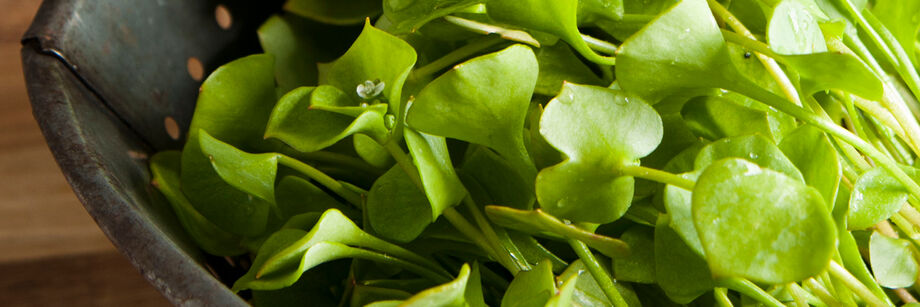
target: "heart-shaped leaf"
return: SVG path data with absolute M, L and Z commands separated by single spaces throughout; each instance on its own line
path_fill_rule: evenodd
M 705 0 L 683 0 L 658 16 L 641 30 L 633 35 L 622 44 L 617 54 L 616 77 L 622 89 L 638 94 L 652 103 L 656 103 L 666 96 L 690 89 L 724 87 L 735 79 L 742 79 L 731 63 L 721 34 Z
M 768 139 L 760 135 L 750 135 L 746 136 L 732 137 L 722 139 L 714 142 L 703 148 L 698 154 L 694 164 L 696 170 L 703 170 L 716 161 L 726 158 L 732 157 L 745 159 L 755 163 L 761 166 L 784 174 L 801 182 L 804 181 L 802 174 L 796 167 L 783 153 L 779 148 Z
M 478 267 L 471 270 L 469 264 L 464 264 L 461 268 L 457 278 L 450 282 L 421 292 L 398 305 L 400 306 L 411 307 L 440 306 L 471 306 L 476 307 L 485 306 L 481 296 L 477 297 L 472 289 L 477 289 L 481 287 Z
M 536 54 L 539 66 L 539 73 L 535 93 L 549 96 L 553 96 L 557 95 L 563 86 L 564 82 L 568 82 L 591 85 L 604 85 L 602 80 L 583 62 L 579 59 L 568 45 L 564 44 L 557 44 L 549 46 L 543 46 L 536 51 Z
M 523 271 L 517 274 L 506 290 L 502 299 L 501 307 L 520 307 L 543 306 L 556 292 L 555 282 L 550 261 L 542 261 L 529 271 Z
M 832 206 L 836 198 L 842 171 L 837 152 L 826 135 L 812 125 L 804 125 L 791 132 L 778 146 L 802 174 L 806 184 L 817 189 L 824 196 L 825 203 Z
M 407 124 L 415 130 L 426 133 L 484 145 L 495 149 L 500 155 L 514 164 L 516 169 L 523 174 L 535 173 L 523 141 L 524 122 L 538 74 L 538 66 L 533 51 L 522 45 L 514 45 L 501 51 L 478 57 L 456 66 L 427 85 L 417 96 L 407 116 Z
M 694 221 L 713 276 L 719 278 L 738 277 L 766 283 L 777 284 L 802 280 L 815 275 L 825 270 L 836 246 L 836 231 L 831 215 L 820 194 L 800 181 L 750 162 L 734 158 L 717 161 L 704 170 L 696 184 L 692 196 Z
M 653 108 L 641 100 L 611 89 L 567 83 L 560 94 L 547 105 L 540 122 L 541 133 L 551 145 L 565 154 L 568 158 L 561 163 L 541 171 L 536 182 L 536 194 L 542 208 L 547 212 L 558 217 L 580 222 L 607 223 L 616 220 L 625 213 L 632 199 L 634 179 L 629 176 L 620 176 L 616 171 L 624 167 L 638 164 L 638 159 L 651 153 L 661 141 L 663 134 L 662 121 Z
M 302 152 L 313 152 L 328 147 L 353 134 L 362 133 L 378 139 L 385 138 L 386 130 L 384 123 L 384 118 L 387 108 L 386 104 L 361 105 L 348 99 L 347 95 L 338 89 L 331 86 L 301 87 L 290 92 L 281 98 L 271 114 L 265 133 L 265 138 L 275 138 Z
M 181 191 L 179 174 L 181 153 L 177 151 L 161 151 L 150 158 L 150 169 L 152 177 L 152 183 L 167 199 L 182 226 L 199 247 L 209 254 L 221 256 L 232 256 L 242 254 L 247 251 L 240 246 L 241 237 L 221 229 L 209 221 L 196 210 Z
M 484 193 L 482 200 L 477 199 L 477 203 L 498 205 L 525 210 L 532 209 L 535 198 L 532 183 L 522 178 L 509 163 L 487 148 L 480 147 L 472 150 L 464 160 L 461 170 L 462 174 L 471 180 L 467 185 L 475 185 Z
M 918 265 L 914 258 L 910 248 L 910 243 L 906 240 L 888 237 L 874 231 L 870 238 L 869 247 L 870 261 L 873 273 L 880 285 L 889 288 L 902 288 L 912 286 L 918 277 Z
M 854 230 L 872 227 L 879 222 L 888 218 L 899 210 L 906 203 L 909 191 L 884 168 L 877 167 L 863 173 L 854 184 L 849 203 L 849 211 L 847 217 L 847 227 Z M 911 168 L 902 168 L 908 175 L 914 178 L 920 178 L 920 172 Z
M 249 150 L 259 149 L 266 146 L 262 137 L 267 119 L 276 100 L 273 58 L 269 55 L 261 54 L 238 59 L 215 70 L 203 83 L 189 131 L 188 140 L 182 152 L 180 179 L 182 190 L 199 213 L 225 231 L 251 236 L 261 234 L 265 229 L 268 219 L 270 205 L 262 199 L 250 197 L 247 193 L 228 184 L 214 170 L 208 157 L 202 153 L 199 142 L 199 131 L 206 131 L 217 138 Z
M 640 283 L 655 283 L 655 256 L 654 233 L 653 229 L 643 226 L 637 225 L 630 228 L 621 235 L 620 239 L 629 246 L 630 253 L 627 257 L 613 258 L 613 269 L 616 279 L 626 281 Z
M 563 222 L 539 210 L 525 211 L 499 206 L 486 206 L 485 211 L 490 220 L 501 226 L 531 234 L 578 240 L 606 255 L 613 258 L 624 257 L 629 254 L 629 246 L 623 241 L 594 233 Z
M 284 9 L 289 12 L 321 22 L 336 25 L 346 25 L 359 24 L 363 21 L 378 15 L 381 10 L 380 0 L 348 0 L 341 2 L 330 2 L 326 0 L 289 0 L 284 4 Z
M 229 184 L 240 190 L 273 204 L 275 203 L 275 181 L 280 154 L 274 153 L 251 154 L 240 150 L 211 136 L 208 132 L 201 130 L 199 134 L 199 142 L 202 153 L 206 155 L 220 177 Z
M 445 210 L 459 203 L 467 193 L 456 172 L 452 163 L 445 138 L 418 132 L 411 129 L 404 129 L 404 135 L 406 143 L 414 162 L 418 169 L 425 195 L 430 206 L 430 214 L 432 223 Z
M 355 151 L 358 155 L 362 159 L 372 166 L 383 169 L 387 169 L 395 163 L 391 155 L 387 152 L 385 148 L 372 138 L 364 134 L 355 134 L 353 137 L 353 143 Z
M 318 81 L 318 73 L 316 63 L 315 52 L 311 44 L 310 36 L 306 33 L 303 21 L 290 16 L 284 16 L 274 15 L 264 22 L 258 30 L 259 40 L 263 50 L 274 57 L 276 62 L 275 69 L 275 75 L 278 85 L 279 96 L 301 86 L 312 85 Z
M 591 50 L 579 32 L 577 19 L 579 7 L 579 1 L 535 0 L 491 0 L 486 2 L 487 11 L 490 17 L 499 22 L 555 35 L 565 41 L 583 56 L 590 61 L 606 65 L 614 65 L 616 61 L 613 57 L 602 56 Z M 621 16 L 623 10 L 621 2 L 610 2 L 610 11 Z
M 548 307 L 560 307 L 573 306 L 573 304 L 577 304 L 575 301 L 576 290 L 578 279 L 580 279 L 581 275 L 574 275 L 563 281 L 561 286 L 557 293 L 550 298 L 547 302 L 545 306 Z
M 432 217 L 432 208 L 423 192 L 419 190 L 400 167 L 395 166 L 377 179 L 369 191 L 366 206 L 366 216 L 370 225 L 379 236 L 399 242 L 409 242 L 416 238 L 436 217 Z
M 665 214 L 659 218 L 656 225 L 654 235 L 655 255 L 654 255 L 656 279 L 659 285 L 670 299 L 677 303 L 684 304 L 691 302 L 701 295 L 711 290 L 714 285 L 708 265 L 701 255 L 694 251 L 669 224 L 674 225 Z
M 380 94 L 389 102 L 389 112 L 396 115 L 398 124 L 402 122 L 403 104 L 401 93 L 404 83 L 417 59 L 417 54 L 411 45 L 399 38 L 371 26 L 369 20 L 365 24 L 363 31 L 343 56 L 332 62 L 319 65 L 319 84 L 331 85 L 345 92 L 352 101 L 358 102 L 368 100 L 372 100 Z M 374 92 L 367 88 L 367 82 L 371 82 Z

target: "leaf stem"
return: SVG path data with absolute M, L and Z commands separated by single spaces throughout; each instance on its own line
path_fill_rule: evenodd
M 454 16 L 445 16 L 444 19 L 448 22 L 473 32 L 481 34 L 499 34 L 503 39 L 524 43 L 536 47 L 541 47 L 540 43 L 528 33 L 524 31 L 510 29 L 488 24 L 475 21 Z
M 464 205 L 468 208 L 477 224 L 484 235 L 486 240 L 496 252 L 496 256 L 500 257 L 499 262 L 508 265 L 512 275 L 517 275 L 521 270 L 526 271 L 530 270 L 530 266 L 524 259 L 523 255 L 512 255 L 510 250 L 503 247 L 499 238 L 495 230 L 472 199 L 468 194 L 463 200 Z
M 504 41 L 502 38 L 494 36 L 488 36 L 465 45 L 419 68 L 412 72 L 412 77 L 418 79 L 424 78 L 432 75 L 462 60 L 472 56 L 499 43 Z
M 714 289 L 714 295 L 717 306 L 724 307 L 733 307 L 733 304 L 727 295 L 727 289 L 722 287 L 718 287 Z
M 737 291 L 762 303 L 767 306 L 772 307 L 786 307 L 782 303 L 749 280 L 740 278 L 733 277 L 731 278 L 726 278 L 718 279 L 715 283 L 719 286 Z
M 802 105 L 799 95 L 794 85 L 778 64 L 775 59 L 770 57 L 768 53 L 759 52 L 755 52 L 758 59 L 775 80 L 787 98 L 798 105 Z M 716 0 L 707 0 L 714 15 L 718 17 L 737 33 L 745 37 L 756 41 L 755 36 L 746 28 L 742 22 Z
M 864 301 L 871 306 L 888 306 L 877 297 L 861 282 L 848 271 L 835 261 L 831 261 L 828 270 L 831 275 L 841 281 L 852 291 Z
M 335 193 L 350 203 L 359 208 L 363 208 L 363 196 L 360 194 L 366 194 L 366 192 L 358 193 L 348 188 L 340 182 L 311 166 L 296 159 L 283 155 L 279 155 L 278 163 L 291 168 L 307 176 Z
M 620 169 L 620 173 L 626 175 L 650 180 L 662 183 L 673 185 L 687 190 L 692 191 L 695 185 L 694 181 L 687 179 L 675 174 L 659 170 L 636 165 L 632 166 L 627 166 Z
M 804 286 L 810 291 L 816 295 L 819 299 L 830 307 L 838 307 L 843 305 L 825 288 L 813 278 L 810 278 L 803 281 Z
M 567 241 L 574 251 L 583 262 L 588 270 L 610 301 L 617 307 L 628 307 L 628 305 L 622 296 L 616 288 L 613 280 L 607 271 L 604 269 L 590 250 L 587 245 L 580 241 L 572 239 L 568 239 Z
M 585 34 L 581 34 L 582 39 L 586 42 L 591 49 L 597 51 L 612 55 L 616 54 L 618 48 L 615 44 L 599 39 L 593 37 Z

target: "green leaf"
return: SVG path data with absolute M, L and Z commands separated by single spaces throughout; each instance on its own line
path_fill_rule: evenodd
M 240 237 L 232 233 L 223 230 L 208 220 L 197 211 L 183 194 L 181 190 L 179 173 L 181 152 L 176 151 L 162 151 L 150 157 L 150 169 L 152 176 L 152 183 L 166 198 L 184 229 L 196 244 L 209 254 L 220 256 L 232 256 L 242 254 L 247 251 L 240 246 Z
M 309 232 L 295 229 L 283 229 L 275 233 L 262 246 L 249 272 L 234 284 L 234 292 L 246 289 L 266 290 L 277 289 L 291 285 L 299 279 L 302 273 L 320 264 L 334 260 L 348 258 L 355 258 L 382 262 L 414 272 L 436 281 L 443 280 L 448 274 L 438 265 L 410 251 L 367 234 L 339 211 L 335 209 L 328 209 Z
M 680 304 L 686 304 L 712 289 L 714 285 L 708 265 L 701 255 L 689 247 L 673 227 L 673 223 L 667 215 L 659 216 L 655 229 L 654 237 L 655 253 L 654 257 L 655 265 L 655 277 L 659 285 L 670 299 Z
M 521 45 L 514 45 L 501 51 L 478 57 L 458 65 L 451 70 L 434 80 L 418 94 L 407 116 L 407 124 L 415 130 L 434 135 L 457 139 L 487 146 L 494 149 L 504 158 L 515 165 L 515 169 L 523 174 L 534 173 L 532 163 L 526 150 L 523 139 L 524 122 L 538 74 L 538 67 L 534 53 L 528 47 Z
M 302 152 L 314 152 L 330 146 L 343 139 L 353 134 L 360 133 L 366 134 L 374 138 L 384 138 L 386 133 L 384 118 L 387 108 L 386 104 L 376 104 L 364 106 L 350 100 L 345 93 L 332 86 L 321 86 L 316 88 L 308 87 L 302 87 L 294 90 L 283 96 L 278 102 L 271 114 L 265 133 L 264 138 L 275 138 Z
M 725 159 L 713 163 L 701 175 L 695 186 L 693 194 L 693 218 L 707 259 L 713 274 L 716 278 L 735 277 L 746 278 L 756 282 L 778 284 L 802 280 L 824 271 L 836 246 L 836 232 L 833 220 L 820 194 L 813 188 L 780 173 L 740 159 Z
M 395 34 L 401 34 L 410 32 L 414 32 L 430 21 L 462 10 L 475 4 L 483 2 L 483 0 L 383 0 L 383 6 L 384 16 L 394 24 L 391 30 Z
M 502 299 L 501 307 L 541 307 L 545 305 L 550 298 L 554 295 L 556 290 L 554 276 L 552 270 L 552 264 L 548 261 L 542 261 L 531 270 L 518 273 L 508 287 Z
M 305 30 L 305 23 L 293 17 L 274 15 L 262 24 L 258 30 L 259 40 L 263 50 L 274 57 L 276 62 L 275 68 L 275 78 L 278 84 L 279 95 L 286 93 L 300 86 L 317 84 L 318 76 L 315 54 L 309 35 Z
M 656 103 L 667 96 L 691 89 L 708 88 L 720 88 L 736 79 L 741 78 L 729 59 L 724 40 L 705 0 L 685 0 L 678 3 L 657 17 L 641 30 L 629 38 L 621 45 L 617 55 L 616 76 L 621 88 L 644 97 L 651 103 Z
M 547 302 L 545 306 L 548 307 L 562 307 L 573 306 L 575 303 L 575 295 L 576 290 L 577 282 L 581 275 L 575 275 L 564 280 L 558 292 L 550 298 Z
M 774 139 L 767 112 L 743 106 L 730 100 L 721 97 L 701 96 L 692 99 L 685 104 L 681 110 L 681 115 L 690 129 L 696 134 L 701 137 L 713 140 L 729 137 L 756 134 L 760 134 Z
M 796 167 L 783 153 L 779 148 L 768 139 L 760 135 L 751 135 L 747 136 L 733 137 L 726 138 L 713 142 L 702 149 L 697 156 L 694 164 L 696 170 L 702 170 L 714 162 L 722 159 L 731 157 L 740 158 L 753 162 L 761 166 L 784 174 L 803 183 L 804 181 L 802 174 Z
M 623 241 L 594 233 L 563 222 L 539 210 L 525 211 L 499 206 L 486 206 L 485 211 L 490 220 L 501 226 L 531 234 L 547 236 L 553 238 L 565 238 L 579 240 L 603 254 L 613 258 L 628 256 L 630 247 Z
M 585 278 L 580 277 L 587 271 L 582 261 L 579 259 L 572 262 L 558 278 L 564 280 L 570 280 L 576 278 L 573 301 L 577 306 L 594 307 L 610 306 L 611 304 L 605 293 L 597 283 L 595 279 L 591 277 L 589 273 Z M 628 299 L 629 306 L 640 306 L 639 304 L 633 305 Z M 626 294 L 621 290 L 621 294 Z
M 531 235 L 518 231 L 506 229 L 508 239 L 521 253 L 528 263 L 538 263 L 544 260 L 549 260 L 553 266 L 553 271 L 556 272 L 564 270 L 568 263 L 552 252 L 545 247 Z
M 403 290 L 368 286 L 356 284 L 353 290 L 349 306 L 356 307 L 364 306 L 377 301 L 398 300 L 404 300 L 410 298 L 412 294 Z
M 235 188 L 266 201 L 271 204 L 275 204 L 275 195 L 274 190 L 278 164 L 279 154 L 273 153 L 252 154 L 240 150 L 211 136 L 207 131 L 201 130 L 199 134 L 199 142 L 202 153 L 208 157 L 218 175 Z
M 373 97 L 364 98 L 359 95 L 358 87 L 368 81 L 374 82 L 378 85 L 382 84 L 382 94 L 389 104 L 389 112 L 396 115 L 398 124 L 402 122 L 402 114 L 405 107 L 401 94 L 403 86 L 409 74 L 417 59 L 417 55 L 412 46 L 399 38 L 371 26 L 368 20 L 360 35 L 342 57 L 332 62 L 319 65 L 319 83 L 331 85 L 345 92 L 352 101 L 362 101 Z
M 842 171 L 837 152 L 827 136 L 815 127 L 810 125 L 802 125 L 784 138 L 779 147 L 802 174 L 806 184 L 815 188 L 823 195 L 826 204 L 833 206 L 836 198 Z
M 284 4 L 284 9 L 289 12 L 324 23 L 339 25 L 348 25 L 359 24 L 364 21 L 377 15 L 381 11 L 380 0 L 352 0 L 338 1 L 316 0 L 289 0 Z
M 487 148 L 479 147 L 472 150 L 465 159 L 461 169 L 462 174 L 474 182 L 468 183 L 477 185 L 484 193 L 484 201 L 477 200 L 477 203 L 498 205 L 525 210 L 532 209 L 535 198 L 533 187 L 533 183 L 522 178 L 509 163 Z
M 371 137 L 364 134 L 355 134 L 353 137 L 353 143 L 355 151 L 362 160 L 375 167 L 383 169 L 389 169 L 390 166 L 394 165 L 394 160 L 384 147 Z
M 869 247 L 869 254 L 871 267 L 875 277 L 879 284 L 888 288 L 903 288 L 912 286 L 918 277 L 918 265 L 914 258 L 910 248 L 910 242 L 902 239 L 891 238 L 874 231 L 870 238 Z
M 417 188 L 406 173 L 399 166 L 394 166 L 376 180 L 368 193 L 366 208 L 366 216 L 370 225 L 379 236 L 398 242 L 408 242 L 414 240 L 436 217 L 432 217 L 432 207 L 429 203 L 424 193 Z
M 908 190 L 886 170 L 880 167 L 876 167 L 862 174 L 854 184 L 849 203 L 849 211 L 847 217 L 847 227 L 852 230 L 865 229 L 873 226 L 879 222 L 888 218 L 899 210 L 907 202 Z M 920 173 L 916 169 L 904 167 L 904 171 L 913 178 L 920 178 Z
M 536 186 L 537 198 L 545 211 L 555 216 L 579 222 L 608 223 L 617 219 L 625 213 L 632 200 L 634 180 L 631 176 L 620 176 L 616 171 L 624 167 L 638 164 L 638 159 L 651 153 L 661 141 L 663 134 L 662 121 L 654 109 L 641 100 L 618 91 L 597 87 L 567 83 L 560 94 L 547 105 L 540 122 L 541 133 L 551 145 L 565 154 L 568 158 L 561 163 L 542 170 L 537 177 Z
M 818 19 L 809 12 L 807 7 L 803 0 L 782 0 L 774 8 L 767 27 L 767 40 L 772 50 L 780 54 L 792 55 L 797 54 L 807 54 L 823 52 L 827 51 L 825 40 L 818 23 Z
M 702 256 L 704 253 L 693 218 L 692 209 L 692 192 L 676 186 L 671 185 L 667 185 L 664 190 L 664 203 L 669 215 L 669 225 L 697 255 Z M 688 173 L 681 174 L 680 176 L 693 180 L 697 180 L 702 171 L 699 170 Z
M 653 229 L 644 226 L 636 225 L 624 232 L 620 238 L 624 242 L 629 246 L 630 253 L 627 257 L 613 258 L 613 268 L 616 279 L 618 280 L 640 283 L 655 283 L 655 257 L 654 234 Z
M 565 41 L 589 61 L 605 65 L 614 65 L 616 61 L 613 57 L 602 56 L 593 51 L 584 40 L 579 32 L 577 18 L 579 7 L 579 1 L 535 0 L 491 0 L 486 2 L 487 11 L 490 17 L 499 22 L 554 35 Z M 614 12 L 623 12 L 622 3 L 611 2 L 614 6 Z
M 879 19 L 892 34 L 904 50 L 910 59 L 916 61 L 917 57 L 915 53 L 916 47 L 917 34 L 920 29 L 920 2 L 907 0 L 888 0 L 884 1 L 876 1 L 871 9 L 872 13 Z
M 565 82 L 602 86 L 604 82 L 583 62 L 573 53 L 571 48 L 565 44 L 554 44 L 556 45 L 544 46 L 536 50 L 536 55 L 539 66 L 539 73 L 535 93 L 548 96 L 556 96 L 562 88 Z
M 593 23 L 599 20 L 616 21 L 622 19 L 625 10 L 624 1 L 622 0 L 578 0 L 577 20 L 579 25 Z
M 404 129 L 404 135 L 406 143 L 414 162 L 418 169 L 425 195 L 430 206 L 431 221 L 435 220 L 441 215 L 443 211 L 458 204 L 467 194 L 466 190 L 457 175 L 450 157 L 445 138 L 418 132 L 411 129 Z
M 776 58 L 791 69 L 799 73 L 803 79 L 801 94 L 813 94 L 821 90 L 834 89 L 845 90 L 867 99 L 874 100 L 881 100 L 884 93 L 882 81 L 860 60 L 853 55 L 831 52 L 824 52 L 811 54 L 789 55 Z M 840 78 L 843 74 L 847 78 Z
M 238 59 L 215 70 L 203 83 L 189 131 L 188 140 L 182 152 L 180 179 L 183 192 L 198 212 L 223 230 L 237 234 L 252 236 L 260 234 L 264 231 L 268 220 L 270 206 L 265 200 L 251 197 L 246 193 L 226 183 L 213 168 L 207 156 L 202 153 L 199 143 L 199 131 L 203 130 L 220 139 L 245 149 L 254 150 L 265 146 L 263 138 L 264 128 L 276 98 L 272 55 L 261 54 Z
M 469 264 L 463 264 L 457 278 L 450 282 L 421 292 L 415 295 L 401 304 L 399 306 L 410 307 L 441 306 L 464 306 L 467 304 L 474 305 L 468 301 L 466 296 L 470 281 L 479 279 L 471 277 L 471 270 Z
M 321 266 L 307 272 L 295 283 L 289 287 L 276 290 L 262 291 L 256 290 L 252 291 L 252 305 L 257 306 L 287 306 L 294 307 L 302 305 L 304 301 L 308 301 L 319 306 L 331 306 L 339 303 L 340 299 L 337 296 L 342 294 L 329 290 L 339 286 L 347 277 L 348 269 L 347 265 L 332 264 L 334 265 Z

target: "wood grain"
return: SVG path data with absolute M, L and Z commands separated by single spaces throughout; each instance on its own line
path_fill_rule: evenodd
M 36 0 L 0 0 L 0 99 L 0 252 L 0 306 L 167 306 L 167 301 L 147 283 L 122 255 L 117 252 L 76 198 L 55 162 L 32 115 L 23 77 L 20 56 L 20 38 L 33 18 L 40 2 Z

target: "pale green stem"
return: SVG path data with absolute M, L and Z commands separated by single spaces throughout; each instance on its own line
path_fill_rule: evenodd
M 717 286 L 734 290 L 754 299 L 769 307 L 786 307 L 782 303 L 749 280 L 740 278 L 724 278 L 716 281 Z
M 474 220 L 486 238 L 486 240 L 499 257 L 499 262 L 507 265 L 510 269 L 512 275 L 516 275 L 521 271 L 526 271 L 530 270 L 530 266 L 526 261 L 522 255 L 512 255 L 509 249 L 505 249 L 501 244 L 501 241 L 491 224 L 482 213 L 478 206 L 468 194 L 463 200 L 463 202 L 469 210 L 473 216 Z
M 831 275 L 841 281 L 852 291 L 870 306 L 879 307 L 888 306 L 876 296 L 862 283 L 847 270 L 835 261 L 831 261 L 828 270 Z
M 645 179 L 672 185 L 691 191 L 692 191 L 695 185 L 695 181 L 671 173 L 655 169 L 635 165 L 633 166 L 626 166 L 619 170 L 621 174 Z
M 615 44 L 602 40 L 595 38 L 585 34 L 581 34 L 582 39 L 586 42 L 591 49 L 597 51 L 612 55 L 616 54 L 618 48 Z
M 718 307 L 733 307 L 733 305 L 730 299 L 728 298 L 727 293 L 727 288 L 718 287 L 714 289 L 714 296 Z
M 804 286 L 817 296 L 822 302 L 830 307 L 838 307 L 843 306 L 832 294 L 813 278 L 809 278 L 803 282 Z
M 444 19 L 453 24 L 473 32 L 483 34 L 499 34 L 502 38 L 513 41 L 524 43 L 536 47 L 540 47 L 540 43 L 528 33 L 524 31 L 514 30 L 475 21 L 454 16 L 445 16 Z
M 583 262 L 589 272 L 615 307 L 629 307 L 625 300 L 616 288 L 613 280 L 609 274 L 598 261 L 587 245 L 580 241 L 572 239 L 568 239 L 567 241 L 574 251 Z
M 366 194 L 366 192 L 360 193 L 354 191 L 346 187 L 340 182 L 311 166 L 298 160 L 282 155 L 281 154 L 278 163 L 291 168 L 307 176 L 327 188 L 358 208 L 363 208 L 363 196 L 360 194 Z
M 460 61 L 470 57 L 505 40 L 498 37 L 486 37 L 463 46 L 450 52 L 442 57 L 419 68 L 412 72 L 412 76 L 415 78 L 423 78 L 434 74 Z

